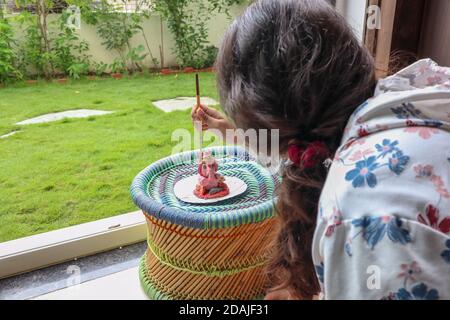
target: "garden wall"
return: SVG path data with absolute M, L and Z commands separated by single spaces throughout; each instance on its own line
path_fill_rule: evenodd
M 176 61 L 176 57 L 173 53 L 174 40 L 164 21 L 157 15 L 153 15 L 142 24 L 153 55 L 158 61 L 161 61 L 160 46 L 163 48 L 164 67 L 172 67 L 177 65 Z M 86 23 L 82 20 L 80 30 L 77 30 L 81 39 L 86 40 L 89 44 L 89 52 L 92 61 L 103 62 L 110 65 L 118 55 L 117 53 L 106 49 L 102 44 L 102 40 L 98 35 L 95 26 Z M 213 16 L 208 23 L 209 35 L 209 41 L 211 45 L 219 46 L 222 38 L 226 30 L 233 18 L 243 12 L 245 5 L 231 7 L 230 10 L 231 19 L 224 12 Z M 141 34 L 137 34 L 132 39 L 131 46 L 146 45 Z M 152 68 L 154 66 L 149 55 L 142 64 L 146 67 Z M 50 15 L 48 21 L 56 20 L 57 15 Z M 20 29 L 17 25 L 14 32 L 20 36 Z

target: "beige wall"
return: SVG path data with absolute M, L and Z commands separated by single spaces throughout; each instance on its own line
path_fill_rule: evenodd
M 162 34 L 161 32 L 161 18 L 155 15 L 146 20 L 143 25 L 145 34 L 149 43 L 150 48 L 154 57 L 160 61 L 160 52 L 159 48 L 162 40 L 164 44 L 164 67 L 176 66 L 176 58 L 173 52 L 174 40 L 165 22 L 162 23 Z M 103 62 L 108 64 L 112 63 L 117 56 L 116 52 L 106 50 L 102 44 L 102 40 L 98 35 L 95 27 L 82 22 L 81 29 L 78 31 L 81 39 L 85 39 L 89 44 L 92 61 Z M 211 44 L 218 46 L 227 28 L 232 20 L 224 14 L 217 14 L 211 18 L 208 24 L 209 32 L 209 40 Z M 141 44 L 146 45 L 140 32 L 132 38 L 131 43 L 133 47 L 137 46 Z M 245 6 L 236 6 L 230 9 L 231 16 L 233 17 L 239 14 L 244 10 Z M 148 67 L 154 67 L 149 56 L 144 60 L 144 65 Z

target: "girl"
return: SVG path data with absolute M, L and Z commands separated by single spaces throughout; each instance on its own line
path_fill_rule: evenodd
M 193 113 L 194 120 L 203 120 L 204 129 L 213 128 L 223 131 L 230 128 L 279 129 L 281 154 L 289 161 L 282 174 L 283 179 L 277 202 L 279 228 L 274 255 L 268 270 L 272 286 L 267 299 L 311 298 L 320 292 L 325 299 L 450 299 L 450 142 L 450 69 L 438 67 L 432 60 L 422 60 L 394 75 L 376 83 L 372 58 L 359 43 L 342 17 L 325 0 L 260 0 L 253 3 L 230 27 L 223 41 L 216 66 L 221 102 L 228 119 L 206 106 Z

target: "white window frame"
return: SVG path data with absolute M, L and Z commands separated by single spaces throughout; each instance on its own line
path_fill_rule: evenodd
M 336 0 L 336 10 L 342 14 L 353 29 L 356 35 L 361 42 L 363 42 L 365 32 L 366 24 L 366 14 L 368 6 L 368 0 Z
M 23 273 L 56 264 L 125 246 L 131 244 L 143 241 L 146 239 L 147 232 L 145 218 L 141 211 L 137 211 L 130 213 L 116 216 L 43 233 L 6 242 L 0 243 L 0 279 Z

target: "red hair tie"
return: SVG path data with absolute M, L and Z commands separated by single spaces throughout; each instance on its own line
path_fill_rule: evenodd
M 327 157 L 329 152 L 328 148 L 324 142 L 316 141 L 309 144 L 305 147 L 293 144 L 289 145 L 288 150 L 289 158 L 297 167 L 305 169 L 309 169 L 314 167 Z

